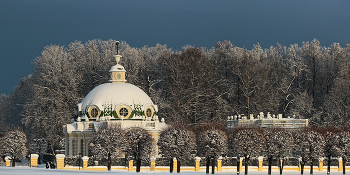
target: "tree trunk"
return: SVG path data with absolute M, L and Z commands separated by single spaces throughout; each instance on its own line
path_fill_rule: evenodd
M 345 170 L 346 162 L 346 157 L 342 157 L 343 161 L 342 164 L 343 162 L 343 174 L 347 173 L 346 172 Z
M 216 173 L 215 172 L 215 158 L 214 157 L 210 160 L 212 160 L 212 174 Z
M 245 156 L 245 175 L 249 174 L 248 173 L 248 162 L 249 160 L 247 156 Z
M 327 174 L 330 174 L 330 168 L 331 160 L 331 156 L 328 156 L 327 165 Z
M 241 174 L 240 173 L 240 159 L 241 158 L 237 157 L 237 175 Z
M 314 159 L 312 157 L 311 160 L 310 171 L 310 175 L 313 175 L 313 163 Z
M 15 157 L 12 157 L 12 167 L 15 167 Z
M 173 158 L 171 158 L 170 163 L 170 173 L 174 172 L 173 171 Z
M 181 162 L 178 158 L 177 160 L 177 173 L 180 173 L 180 170 Z
M 272 161 L 273 157 L 271 156 L 269 156 L 268 159 L 268 175 L 271 175 L 271 171 Z
M 303 158 L 301 162 L 300 161 L 301 167 L 301 174 L 303 174 L 304 168 L 304 163 Z
M 108 153 L 108 171 L 112 170 L 111 169 L 111 153 Z
M 206 160 L 206 174 L 209 174 L 210 158 L 209 155 Z
M 137 164 L 136 168 L 136 172 L 140 172 L 141 163 L 141 159 L 139 158 L 138 157 L 137 162 L 136 166 Z

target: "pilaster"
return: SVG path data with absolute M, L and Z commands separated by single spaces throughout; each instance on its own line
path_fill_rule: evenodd
M 65 155 L 63 154 L 57 154 L 56 157 L 56 161 L 57 165 L 56 168 L 59 169 L 64 169 L 64 161 Z
M 258 158 L 258 163 L 259 163 L 258 167 L 258 171 L 263 171 L 263 158 L 264 157 L 260 156 Z
M 195 157 L 195 171 L 200 171 L 200 162 L 201 158 L 199 157 Z
M 37 154 L 31 154 L 30 157 L 30 166 L 33 167 L 38 167 L 38 159 L 39 155 Z

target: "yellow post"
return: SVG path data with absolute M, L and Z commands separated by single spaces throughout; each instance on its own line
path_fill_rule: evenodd
M 219 157 L 217 161 L 217 171 L 222 171 L 222 157 Z
M 323 171 L 323 162 L 324 158 L 319 158 L 319 166 L 318 164 L 319 171 Z
M 133 160 L 129 160 L 128 169 L 128 171 L 133 171 Z
M 38 159 L 39 155 L 37 154 L 31 154 L 30 157 L 30 167 L 38 167 Z
M 174 156 L 173 161 L 173 171 L 177 171 L 177 160 Z
M 338 171 L 342 171 L 343 169 L 343 162 L 341 157 L 339 158 L 338 159 Z
M 6 163 L 6 167 L 10 167 L 11 165 L 11 157 L 7 156 L 5 158 Z
M 264 157 L 260 156 L 258 158 L 259 165 L 258 166 L 258 171 L 263 171 L 263 158 Z
M 155 162 L 156 158 L 152 156 L 150 159 L 151 160 L 150 171 L 155 171 Z
M 83 164 L 83 169 L 87 169 L 88 165 L 88 163 L 89 157 L 85 156 L 83 158 L 82 156 Z
M 57 165 L 56 168 L 59 169 L 64 169 L 64 161 L 65 155 L 63 154 L 57 154 L 56 157 L 56 161 Z
M 242 171 L 242 165 L 243 157 L 240 157 L 240 171 Z
M 199 157 L 195 157 L 195 171 L 200 171 L 200 162 L 201 158 Z

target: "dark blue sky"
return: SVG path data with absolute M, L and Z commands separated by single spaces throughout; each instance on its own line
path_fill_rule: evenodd
M 267 48 L 278 43 L 288 46 L 295 43 L 301 45 L 303 41 L 310 41 L 314 38 L 318 39 L 323 46 L 329 46 L 334 42 L 339 42 L 343 48 L 350 40 L 350 1 L 330 1 L 320 0 L 314 1 L 296 0 L 292 1 L 276 0 L 262 0 L 241 1 L 221 0 L 217 1 L 207 0 L 154 0 L 150 1 L 138 0 L 119 1 L 115 0 L 62 0 L 58 1 L 44 0 L 0 0 L 0 93 L 10 94 L 15 86 L 19 83 L 21 78 L 28 76 L 33 70 L 31 63 L 36 57 L 40 55 L 45 46 L 52 44 L 66 46 L 73 41 L 78 40 L 84 42 L 94 39 L 112 39 L 125 41 L 133 47 L 154 46 L 158 43 L 165 44 L 169 47 L 178 50 L 186 44 L 202 46 L 209 48 L 214 47 L 217 41 L 230 40 L 234 45 L 251 49 L 254 44 L 259 43 L 263 48 Z

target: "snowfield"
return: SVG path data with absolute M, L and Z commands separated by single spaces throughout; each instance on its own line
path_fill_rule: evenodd
M 112 174 L 117 174 L 122 175 L 135 174 L 142 175 L 146 174 L 148 175 L 152 174 L 157 175 L 170 174 L 168 171 L 164 172 L 158 171 L 154 172 L 146 171 L 141 171 L 140 173 L 124 171 L 125 170 L 102 171 L 70 170 L 49 169 L 41 168 L 18 167 L 0 167 L 0 174 L 3 175 L 39 175 L 49 174 L 50 175 L 74 175 L 87 174 L 91 175 Z M 179 174 L 186 175 L 198 175 L 205 174 L 205 170 L 204 172 L 203 170 L 199 172 L 189 171 L 183 171 Z M 256 170 L 249 170 L 248 174 L 251 175 L 267 175 L 267 170 L 266 170 L 259 172 Z M 215 172 L 215 174 L 226 175 L 233 175 L 237 174 L 236 171 L 222 171 L 220 172 Z M 298 171 L 286 170 L 282 173 L 288 175 L 300 174 L 300 172 Z M 325 175 L 327 174 L 326 170 L 320 172 L 318 171 L 314 171 L 314 175 Z M 331 175 L 340 175 L 343 173 L 340 171 L 331 171 Z M 280 173 L 276 170 L 271 171 L 273 175 L 277 175 Z M 305 175 L 309 175 L 309 171 L 308 170 L 304 172 Z M 240 174 L 244 174 L 244 170 L 243 172 L 242 170 Z M 178 174 L 175 172 L 171 174 Z

